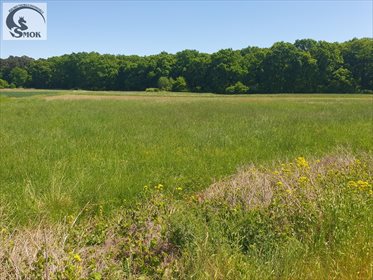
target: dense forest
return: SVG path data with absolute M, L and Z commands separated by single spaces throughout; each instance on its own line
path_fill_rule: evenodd
M 162 90 L 225 93 L 271 93 L 356 92 L 373 92 L 373 38 L 362 38 L 340 43 L 333 43 L 308 39 L 298 40 L 294 43 L 278 42 L 269 48 L 249 47 L 240 50 L 224 49 L 212 54 L 202 53 L 195 50 L 186 50 L 173 54 L 163 52 L 157 55 L 144 56 L 130 55 L 104 55 L 94 52 L 89 53 L 83 52 L 35 60 L 26 56 L 18 57 L 11 56 L 6 59 L 1 59 L 0 74 L 0 88 L 11 87 L 22 87 L 46 89 L 67 89 L 153 91 Z

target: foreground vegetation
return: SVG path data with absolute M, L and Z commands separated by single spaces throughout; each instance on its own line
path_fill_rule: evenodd
M 297 93 L 332 92 L 336 93 L 347 92 L 373 92 L 373 38 L 352 39 L 343 43 L 332 43 L 309 39 L 297 40 L 294 44 L 282 42 L 275 43 L 271 48 L 248 47 L 240 50 L 224 49 L 212 54 L 203 53 L 193 50 L 187 50 L 172 54 L 164 53 L 142 57 L 134 55 L 129 56 L 121 55 L 101 55 L 97 53 L 77 53 L 44 59 L 35 60 L 28 57 L 10 57 L 6 59 L 0 59 L 0 88 L 7 87 L 28 87 L 54 89 L 126 90 L 149 91 L 165 90 L 203 92 L 228 93 Z
M 96 215 L 84 220 L 82 213 L 90 211 L 91 205 L 87 204 L 78 215 L 68 217 L 58 224 L 41 223 L 31 229 L 10 229 L 6 214 L 0 217 L 0 263 L 0 279 L 7 279 L 154 279 L 307 279 L 372 279 L 373 243 L 371 237 L 373 221 L 373 190 L 372 186 L 373 172 L 373 157 L 364 153 L 356 157 L 344 151 L 310 161 L 303 157 L 269 168 L 250 166 L 223 181 L 215 183 L 205 190 L 192 195 L 185 192 L 184 188 L 160 184 L 144 186 L 142 193 L 144 200 L 130 207 L 125 206 L 108 215 L 101 211 Z M 2 204 L 0 211 L 9 206 Z

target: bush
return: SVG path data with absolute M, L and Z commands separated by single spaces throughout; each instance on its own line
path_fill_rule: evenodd
M 172 86 L 172 90 L 176 92 L 183 92 L 188 90 L 186 81 L 184 77 L 180 76 L 181 77 L 177 77 L 175 81 L 174 81 Z
M 373 90 L 365 89 L 364 90 L 360 90 L 360 93 L 367 94 L 373 94 Z
M 9 87 L 9 85 L 7 81 L 2 79 L 0 79 L 0 89 L 7 88 Z
M 161 90 L 158 88 L 146 88 L 145 92 L 158 92 Z
M 167 77 L 160 77 L 158 81 L 158 88 L 160 88 L 162 90 L 168 91 L 172 89 L 173 80 Z
M 249 87 L 240 82 L 238 82 L 234 85 L 230 86 L 226 88 L 225 92 L 229 94 L 243 94 L 248 93 L 249 89 Z

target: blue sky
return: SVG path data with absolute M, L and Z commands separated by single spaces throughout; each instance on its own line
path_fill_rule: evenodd
M 112 1 L 46 1 L 38 0 L 23 3 L 48 2 L 48 39 L 44 41 L 5 41 L 1 40 L 1 58 L 11 55 L 27 55 L 35 58 L 52 56 L 81 51 L 96 51 L 101 53 L 150 55 L 165 51 L 172 53 L 186 49 L 194 49 L 210 53 L 223 48 L 240 49 L 249 46 L 269 47 L 276 41 L 293 42 L 297 39 L 306 38 L 340 42 L 357 37 L 372 37 L 372 1 L 366 1 L 257 1 Z M 1 1 L 3 2 L 22 2 L 18 1 Z

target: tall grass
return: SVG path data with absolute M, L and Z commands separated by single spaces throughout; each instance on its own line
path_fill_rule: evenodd
M 310 160 L 302 157 L 267 168 L 255 166 L 244 168 L 235 175 L 192 195 L 179 188 L 168 187 L 161 184 L 145 186 L 141 192 L 142 201 L 130 206 L 119 207 L 109 215 L 100 210 L 97 215 L 86 218 L 80 214 L 89 209 L 89 204 L 77 216 L 70 216 L 56 224 L 44 223 L 30 228 L 13 230 L 0 222 L 0 278 L 5 279 L 372 279 L 373 242 L 371 237 L 373 221 L 373 185 L 373 156 L 365 153 L 354 156 L 344 151 L 318 159 Z
M 185 97 L 181 98 L 130 100 L 123 101 L 113 100 L 47 101 L 36 97 L 17 99 L 9 99 L 1 104 L 0 140 L 1 146 L 0 175 L 1 181 L 0 197 L 9 203 L 8 213 L 15 221 L 24 223 L 41 216 L 57 220 L 66 215 L 78 212 L 86 203 L 103 205 L 104 209 L 111 209 L 123 204 L 132 204 L 143 186 L 161 183 L 167 186 L 176 186 L 190 192 L 203 189 L 211 183 L 235 172 L 237 167 L 247 163 L 266 164 L 278 159 L 284 160 L 301 155 L 319 156 L 340 146 L 349 148 L 353 151 L 372 151 L 372 112 L 370 96 L 346 96 L 322 96 L 264 97 Z

